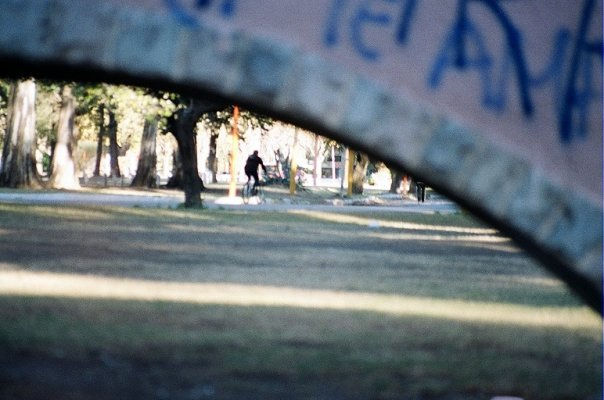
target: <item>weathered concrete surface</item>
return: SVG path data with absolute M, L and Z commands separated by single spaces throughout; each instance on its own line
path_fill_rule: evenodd
M 548 143 L 518 141 L 519 146 L 509 146 L 509 138 L 498 142 L 490 129 L 482 130 L 485 121 L 496 124 L 492 116 L 485 117 L 472 107 L 476 124 L 468 123 L 473 118 L 459 118 L 454 109 L 435 101 L 432 106 L 410 86 L 409 94 L 381 79 L 384 66 L 356 68 L 357 62 L 345 56 L 338 62 L 299 41 L 304 37 L 279 38 L 279 30 L 266 25 L 259 28 L 263 35 L 254 30 L 234 30 L 236 23 L 176 13 L 172 7 L 168 13 L 161 6 L 180 2 L 141 1 L 137 3 L 163 12 L 157 13 L 114 3 L 58 0 L 5 0 L 0 5 L 0 61 L 13 70 L 69 76 L 72 72 L 95 79 L 99 71 L 118 80 L 156 84 L 205 93 L 213 93 L 316 130 L 358 148 L 415 174 L 513 236 L 518 242 L 538 256 L 548 268 L 570 284 L 595 308 L 601 311 L 602 282 L 601 119 L 590 114 L 587 131 L 578 133 L 588 137 L 576 148 L 564 143 L 558 145 L 569 150 L 564 158 Z M 541 135 L 541 123 L 556 124 L 554 114 L 544 119 L 540 113 L 539 119 L 522 126 L 502 122 L 504 127 L 517 126 L 506 133 L 516 138 L 520 135 Z M 447 92 L 447 99 L 457 94 L 462 107 L 467 101 L 467 95 L 456 81 L 457 91 Z M 574 31 L 579 47 L 589 45 L 578 27 Z M 573 21 L 581 14 L 573 1 L 568 14 Z M 601 35 L 597 28 L 585 28 L 590 40 Z M 558 156 L 560 179 L 549 168 Z M 602 2 L 588 0 L 583 4 L 594 6 L 596 18 Z M 569 185 L 569 177 L 579 177 L 576 185 Z M 518 149 L 525 146 L 534 159 Z M 570 3 L 552 1 L 550 5 L 562 5 Z M 590 20 L 579 18 L 582 27 Z M 376 12 L 365 11 L 368 19 Z M 597 79 L 586 83 L 597 86 Z M 517 118 L 517 111 L 506 118 Z

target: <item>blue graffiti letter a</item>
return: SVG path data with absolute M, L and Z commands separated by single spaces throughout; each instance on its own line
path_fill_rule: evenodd
M 503 103 L 493 91 L 492 87 L 493 83 L 492 78 L 492 59 L 480 33 L 469 20 L 465 20 L 463 25 L 456 23 L 448 35 L 434 63 L 429 76 L 428 86 L 432 88 L 438 88 L 441 84 L 446 71 L 451 68 L 462 70 L 466 69 L 468 70 L 475 69 L 479 74 L 482 85 L 482 102 L 486 107 L 499 109 Z M 460 39 L 463 43 L 460 49 Z M 469 54 L 471 48 L 474 54 Z

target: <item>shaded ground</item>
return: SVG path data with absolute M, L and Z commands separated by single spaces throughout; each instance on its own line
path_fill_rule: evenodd
M 220 210 L 190 211 L 160 209 L 32 206 L 0 204 L 0 357 L 0 399 L 116 399 L 483 399 L 505 394 L 534 399 L 601 399 L 601 320 L 577 300 L 561 283 L 547 275 L 505 238 L 461 214 L 433 215 L 391 213 L 330 213 L 318 209 L 273 213 Z

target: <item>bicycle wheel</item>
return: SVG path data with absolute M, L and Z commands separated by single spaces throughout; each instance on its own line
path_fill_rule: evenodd
M 252 185 L 249 182 L 244 185 L 244 186 L 241 193 L 243 201 L 244 204 L 248 204 L 251 196 L 252 189 Z
M 256 195 L 258 200 L 258 204 L 260 204 L 264 203 L 265 199 L 265 196 L 264 191 L 262 185 L 258 185 L 256 189 L 257 191 Z

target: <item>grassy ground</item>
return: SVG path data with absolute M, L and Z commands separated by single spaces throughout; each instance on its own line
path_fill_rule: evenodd
M 530 399 L 601 399 L 601 320 L 574 297 L 560 282 L 547 275 L 500 234 L 463 215 L 343 214 L 304 211 L 277 213 L 108 208 L 0 205 L 0 399 L 119 399 L 487 399 L 496 395 L 515 395 Z

